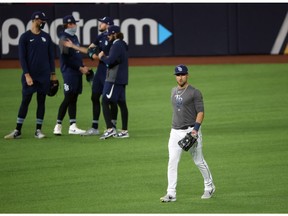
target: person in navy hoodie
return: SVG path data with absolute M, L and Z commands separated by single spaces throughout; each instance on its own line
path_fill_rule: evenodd
M 28 108 L 32 98 L 33 94 L 37 92 L 36 126 L 35 137 L 39 139 L 46 137 L 41 131 L 45 113 L 45 108 L 46 94 L 48 93 L 50 85 L 50 80 L 56 80 L 54 56 L 53 44 L 50 35 L 42 30 L 46 23 L 47 18 L 44 12 L 38 11 L 33 13 L 31 17 L 32 23 L 31 29 L 22 34 L 19 41 L 19 58 L 22 69 L 22 76 L 21 80 L 22 84 L 22 101 L 18 112 L 16 128 L 13 132 L 3 137 L 6 139 L 16 139 L 21 137 L 21 130 L 28 111 Z
M 120 32 L 120 26 L 113 25 L 108 27 L 108 35 L 109 41 L 113 42 L 109 52 L 109 56 L 106 56 L 104 52 L 100 52 L 98 56 L 100 60 L 104 62 L 107 68 L 106 79 L 104 85 L 102 96 L 102 107 L 107 129 L 104 133 L 99 139 L 106 139 L 112 136 L 118 138 L 129 138 L 128 127 L 128 110 L 126 102 L 126 87 L 128 84 L 128 47 L 126 43 L 123 39 L 124 37 L 122 32 Z M 117 103 L 119 107 L 121 112 L 122 124 L 122 128 L 121 132 L 117 133 L 111 121 L 111 112 L 110 103 Z
M 67 111 L 68 110 L 70 121 L 70 126 L 68 132 L 70 134 L 81 134 L 85 132 L 85 130 L 82 130 L 77 127 L 76 123 L 77 103 L 78 97 L 82 92 L 82 75 L 88 73 L 89 69 L 88 67 L 83 65 L 82 54 L 78 51 L 63 45 L 65 41 L 69 39 L 71 41 L 78 46 L 80 46 L 78 38 L 76 34 L 77 28 L 77 22 L 72 15 L 66 15 L 63 19 L 64 32 L 62 32 L 59 37 L 60 58 L 60 67 L 62 74 L 64 82 L 64 98 L 59 108 L 58 113 L 57 121 L 53 133 L 56 135 L 62 135 L 62 122 L 64 118 Z

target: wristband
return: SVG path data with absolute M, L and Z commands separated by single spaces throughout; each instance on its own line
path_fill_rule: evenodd
M 56 73 L 55 72 L 51 72 L 51 75 L 56 75 Z
M 194 130 L 198 131 L 201 125 L 201 123 L 196 122 L 194 126 Z

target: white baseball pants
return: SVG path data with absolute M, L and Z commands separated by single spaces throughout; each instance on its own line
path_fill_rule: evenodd
M 184 137 L 187 133 L 192 131 L 193 127 L 183 130 L 179 130 L 171 129 L 169 141 L 168 145 L 169 155 L 168 170 L 167 174 L 168 178 L 168 184 L 167 193 L 173 196 L 176 196 L 176 192 L 178 169 L 178 165 L 183 151 L 181 147 L 178 145 L 178 141 Z M 198 168 L 202 175 L 204 180 L 204 190 L 211 190 L 213 185 L 213 181 L 211 173 L 202 153 L 202 138 L 201 127 L 198 132 L 198 144 L 193 146 L 188 152 L 190 153 L 195 164 Z

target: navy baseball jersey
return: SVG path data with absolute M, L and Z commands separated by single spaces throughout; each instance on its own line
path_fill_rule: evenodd
M 102 93 L 103 88 L 106 76 L 106 74 L 107 68 L 105 63 L 101 61 L 99 61 L 99 62 L 96 73 L 93 80 L 92 91 L 94 93 Z M 111 47 L 112 44 L 113 43 L 108 40 L 108 37 L 107 30 L 96 37 L 95 41 L 92 43 L 95 44 L 99 49 L 99 51 L 102 51 L 106 54 L 104 55 L 109 55 L 109 51 Z
M 73 93 L 81 94 L 83 86 L 82 81 L 82 74 L 78 68 L 83 67 L 82 54 L 78 51 L 75 50 L 71 48 L 66 47 L 62 45 L 62 41 L 67 39 L 67 38 L 71 40 L 75 45 L 79 46 L 79 41 L 77 36 L 76 35 L 72 36 L 69 34 L 65 32 L 63 32 L 60 36 L 59 46 L 61 55 L 60 56 L 60 66 L 64 82 L 64 93 L 75 92 Z
M 23 76 L 25 73 L 29 73 L 33 80 L 42 82 L 48 79 L 50 80 L 50 76 L 51 72 L 55 72 L 54 52 L 53 48 L 53 44 L 50 35 L 42 31 L 38 34 L 34 34 L 29 30 L 22 34 L 19 41 L 19 58 L 23 72 Z
M 60 50 L 60 54 L 61 52 L 60 59 L 60 63 L 61 71 L 62 73 L 77 74 L 82 75 L 82 74 L 79 70 L 80 67 L 83 67 L 82 55 L 80 52 L 73 49 L 72 48 L 64 47 L 61 43 L 62 40 L 70 39 L 75 45 L 79 46 L 79 41 L 77 36 L 76 35 L 72 36 L 65 32 L 64 32 L 59 36 L 60 40 L 60 46 L 59 44 Z

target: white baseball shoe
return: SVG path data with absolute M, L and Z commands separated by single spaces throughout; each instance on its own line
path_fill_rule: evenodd
M 45 136 L 41 131 L 40 129 L 37 129 L 35 133 L 35 138 L 41 139 L 45 137 Z
M 201 199 L 210 199 L 213 195 L 216 189 L 217 188 L 213 185 L 211 190 L 205 190 L 202 196 L 201 195 Z
M 159 199 L 161 200 L 159 201 L 164 202 L 175 202 L 176 200 L 176 196 L 172 196 L 172 195 L 167 194 Z
M 77 135 L 82 134 L 83 134 L 87 131 L 78 128 L 76 124 L 77 123 L 72 123 L 74 124 L 70 125 L 68 133 L 71 134 Z
M 99 130 L 94 128 L 91 128 L 89 129 L 84 133 L 80 135 L 82 136 L 88 136 L 99 135 L 100 134 Z
M 110 128 L 112 129 L 107 129 L 104 133 L 99 139 L 104 139 L 104 140 L 108 138 L 117 134 L 116 129 L 114 128 Z
M 54 132 L 53 130 L 54 135 L 58 135 L 58 136 L 62 135 L 62 125 L 60 124 L 56 124 L 54 128 Z
M 129 135 L 128 131 L 122 131 L 118 133 L 113 136 L 115 138 L 129 138 Z
M 14 131 L 9 134 L 5 136 L 4 135 L 4 139 L 16 139 L 21 138 L 21 132 L 19 132 L 16 128 Z

